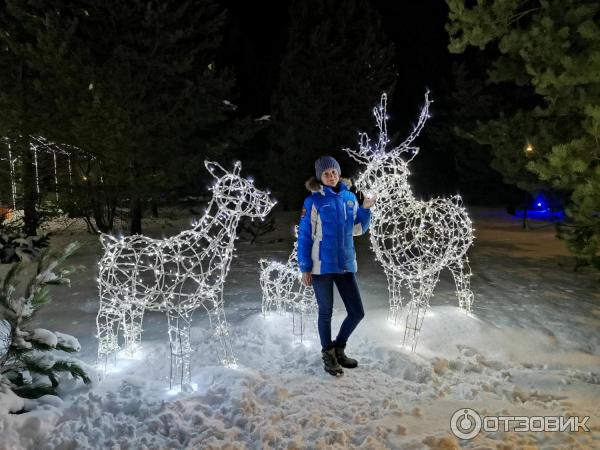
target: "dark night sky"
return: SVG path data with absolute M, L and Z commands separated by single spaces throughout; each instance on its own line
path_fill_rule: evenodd
M 449 10 L 444 0 L 408 0 L 402 1 L 370 0 L 372 5 L 381 13 L 385 33 L 395 45 L 396 55 L 394 64 L 398 75 L 396 88 L 388 104 L 389 128 L 404 136 L 411 130 L 422 106 L 425 90 L 430 89 L 433 100 L 442 100 L 444 85 L 452 63 L 460 57 L 449 53 L 447 48 L 449 39 L 445 27 Z M 248 2 L 231 0 L 219 0 L 228 11 L 220 60 L 220 65 L 234 68 L 237 80 L 236 102 L 241 116 L 249 114 L 255 118 L 270 113 L 270 101 L 278 81 L 280 62 L 286 47 L 290 0 Z M 426 197 L 456 192 L 457 186 L 454 157 L 451 151 L 439 148 L 437 152 L 426 143 L 427 147 L 412 164 L 412 182 L 417 192 Z M 436 117 L 436 106 L 442 103 L 438 101 L 432 105 L 433 123 Z
M 385 32 L 396 45 L 396 59 L 395 64 L 399 77 L 397 86 L 389 111 L 406 120 L 412 120 L 421 105 L 425 89 L 430 88 L 434 96 L 437 87 L 449 68 L 452 57 L 447 50 L 448 37 L 444 27 L 447 17 L 447 6 L 443 0 L 417 0 L 404 1 L 370 0 L 382 15 Z M 277 81 L 281 57 L 286 45 L 287 36 L 289 0 L 251 2 L 228 0 L 220 1 L 229 10 L 220 63 L 234 68 L 237 77 L 238 103 L 241 113 L 251 113 L 254 117 L 269 113 L 271 96 Z

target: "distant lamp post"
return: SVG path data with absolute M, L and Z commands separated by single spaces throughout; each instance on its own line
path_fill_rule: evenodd
M 523 229 L 527 229 L 527 215 L 529 196 L 527 192 L 525 192 L 524 208 L 523 221 Z M 534 151 L 534 149 L 533 145 L 529 142 L 527 142 L 525 148 L 525 155 L 528 156 L 532 155 Z

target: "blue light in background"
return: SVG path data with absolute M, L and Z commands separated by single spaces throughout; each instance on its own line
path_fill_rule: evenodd
M 564 211 L 561 205 L 559 204 L 550 197 L 541 193 L 534 194 L 533 200 L 528 207 L 527 217 L 531 219 L 547 221 L 557 221 L 564 220 Z M 517 209 L 514 217 L 523 218 L 524 214 L 523 209 Z
M 547 210 L 547 203 L 546 199 L 542 194 L 538 194 L 535 198 L 533 203 L 534 205 L 532 209 L 542 212 Z

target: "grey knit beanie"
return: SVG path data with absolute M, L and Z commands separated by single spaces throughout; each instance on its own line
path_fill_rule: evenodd
M 321 181 L 321 176 L 323 172 L 329 169 L 336 169 L 339 175 L 341 175 L 341 169 L 339 164 L 333 157 L 329 156 L 322 156 L 315 161 L 315 173 L 317 180 Z

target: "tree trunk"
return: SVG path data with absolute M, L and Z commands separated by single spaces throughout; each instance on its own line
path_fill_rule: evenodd
M 138 165 L 136 164 L 135 151 L 133 148 L 131 151 L 131 157 L 129 165 L 130 170 L 129 175 L 130 214 L 129 217 L 130 227 L 129 227 L 131 235 L 138 234 L 142 234 L 142 206 L 140 192 L 137 182 Z
M 39 217 L 36 205 L 38 198 L 35 169 L 32 153 L 30 146 L 30 114 L 28 104 L 28 98 L 29 88 L 27 81 L 26 65 L 21 61 L 20 67 L 21 106 L 21 125 L 20 134 L 16 136 L 18 152 L 22 158 L 22 170 L 24 222 L 23 230 L 26 235 L 31 236 L 37 235 L 37 229 Z
M 526 229 L 527 227 L 527 218 L 528 204 L 529 196 L 527 192 L 525 194 L 524 205 L 523 224 L 523 229 Z
M 130 213 L 130 235 L 138 234 L 142 234 L 142 221 L 141 223 L 142 215 L 142 206 L 140 198 L 135 194 L 131 194 Z
M 158 218 L 159 216 L 158 207 L 158 203 L 156 199 L 154 198 L 153 197 L 150 201 L 150 210 L 151 208 L 152 215 L 154 218 Z
M 38 196 L 36 189 L 35 169 L 33 163 L 33 159 L 28 134 L 24 133 L 22 137 L 18 138 L 18 142 L 19 152 L 22 157 L 22 172 L 24 215 L 24 225 L 23 230 L 26 235 L 31 236 L 37 235 L 37 229 L 39 218 L 36 206 Z

